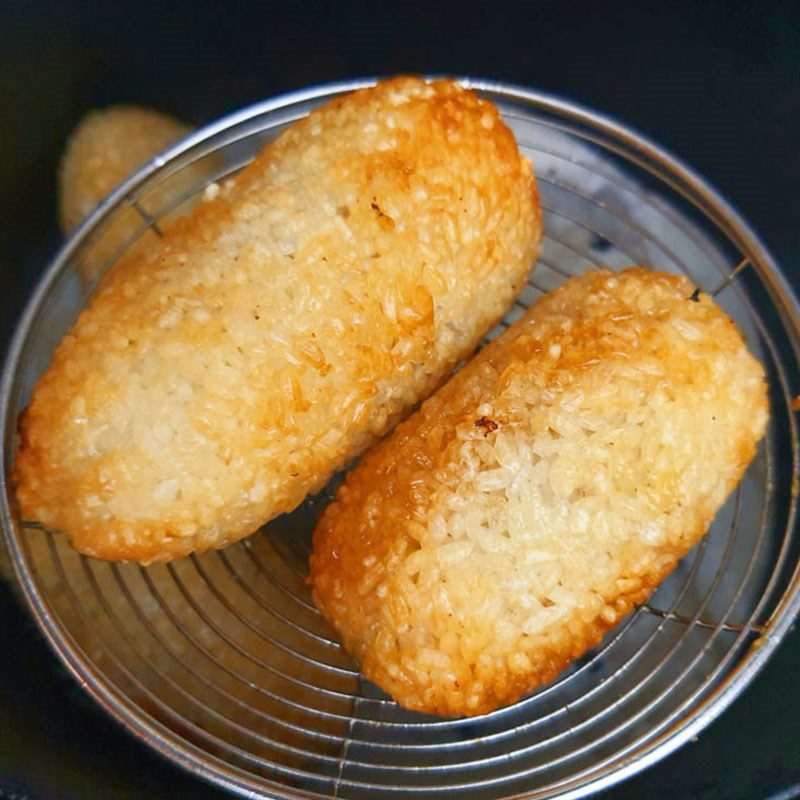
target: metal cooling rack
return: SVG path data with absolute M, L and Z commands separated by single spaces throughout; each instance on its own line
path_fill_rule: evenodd
M 417 797 L 502 798 L 580 797 L 611 784 L 668 754 L 715 718 L 749 683 L 786 632 L 800 606 L 797 523 L 798 429 L 792 400 L 800 391 L 800 312 L 774 262 L 745 222 L 692 171 L 653 144 L 608 118 L 553 97 L 500 84 L 465 80 L 496 103 L 536 168 L 544 210 L 545 239 L 539 264 L 495 336 L 543 292 L 593 265 L 620 268 L 634 263 L 688 275 L 735 319 L 770 378 L 771 425 L 756 459 L 707 535 L 649 600 L 555 682 L 508 708 L 471 720 L 442 720 L 402 710 L 360 675 L 310 601 L 304 581 L 313 523 L 330 490 L 235 546 L 161 566 L 114 565 L 80 557 L 60 538 L 19 520 L 11 496 L 2 497 L 5 535 L 30 609 L 57 655 L 91 695 L 136 736 L 192 772 L 247 797 L 386 798 L 406 791 Z M 192 198 L 185 193 L 164 204 L 166 182 L 190 165 L 207 178 L 191 195 L 239 170 L 279 130 L 330 96 L 369 84 L 370 80 L 313 89 L 249 108 L 195 134 L 143 169 L 105 201 L 61 252 L 43 279 L 20 324 L 8 358 L 2 387 L 5 478 L 14 458 L 16 420 L 55 346 L 92 291 L 77 268 L 95 252 L 105 252 L 132 218 L 140 220 L 138 235 L 118 244 L 120 253 L 149 228 L 156 232 Z

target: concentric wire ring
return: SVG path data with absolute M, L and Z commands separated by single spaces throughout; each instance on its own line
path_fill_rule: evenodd
M 800 314 L 767 252 L 737 214 L 692 172 L 646 140 L 605 117 L 551 97 L 508 86 L 465 80 L 496 102 L 536 167 L 545 219 L 545 240 L 539 264 L 494 337 L 538 297 L 568 276 L 605 264 L 617 269 L 635 263 L 686 275 L 715 298 L 738 323 L 771 380 L 772 425 L 755 462 L 706 537 L 650 599 L 556 681 L 511 707 L 471 720 L 441 720 L 402 710 L 362 677 L 310 600 L 304 581 L 314 516 L 330 495 L 325 492 L 245 541 L 221 551 L 157 566 L 112 565 L 80 557 L 59 536 L 23 526 L 8 495 L 3 500 L 3 524 L 19 577 L 34 615 L 57 654 L 100 704 L 144 741 L 192 771 L 250 797 L 384 797 L 410 790 L 417 796 L 478 798 L 582 796 L 656 761 L 711 721 L 749 682 L 787 629 L 800 604 L 795 482 L 800 454 L 793 399 L 799 392 Z M 329 96 L 370 83 L 365 81 L 310 90 L 250 108 L 199 132 L 145 168 L 110 197 L 60 253 L 30 304 L 11 349 L 3 381 L 4 470 L 13 462 L 16 419 L 54 346 L 93 288 L 77 278 L 77 267 L 127 213 L 141 216 L 141 234 L 214 181 L 223 181 L 247 162 L 278 130 Z M 154 212 L 154 188 L 190 165 L 207 167 L 205 181 Z

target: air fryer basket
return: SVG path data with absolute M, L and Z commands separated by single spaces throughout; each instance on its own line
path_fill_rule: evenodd
M 749 683 L 785 634 L 800 606 L 797 528 L 798 430 L 792 401 L 800 392 L 800 312 L 771 256 L 736 212 L 693 172 L 657 146 L 604 116 L 545 94 L 467 78 L 463 81 L 496 103 L 536 168 L 544 211 L 545 237 L 542 254 L 528 284 L 494 336 L 545 290 L 595 265 L 621 269 L 633 263 L 687 275 L 714 298 L 739 325 L 770 379 L 771 424 L 755 461 L 706 536 L 651 599 L 552 684 L 505 709 L 470 720 L 443 720 L 405 711 L 364 679 L 314 608 L 304 581 L 314 520 L 330 489 L 233 547 L 159 566 L 115 565 L 78 556 L 63 539 L 20 520 L 8 483 L 16 445 L 16 420 L 59 340 L 94 288 L 82 277 L 81 262 L 108 249 L 124 220 L 139 219 L 139 236 L 188 201 L 185 182 L 172 179 L 190 165 L 203 180 L 192 193 L 239 170 L 281 129 L 330 97 L 372 83 L 364 81 L 320 87 L 253 106 L 192 135 L 125 183 L 90 217 L 52 263 L 23 316 L 8 356 L 2 387 L 4 493 L 2 499 L 3 530 L 29 608 L 58 656 L 96 701 L 139 738 L 192 772 L 244 796 L 279 798 L 383 798 L 410 791 L 417 797 L 502 798 L 580 797 L 617 781 L 666 755 L 710 723 Z M 164 206 L 169 180 L 183 192 Z

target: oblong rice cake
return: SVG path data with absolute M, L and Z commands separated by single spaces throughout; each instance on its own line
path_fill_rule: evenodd
M 191 128 L 168 115 L 154 110 L 132 106 L 112 106 L 104 109 L 92 111 L 82 118 L 71 135 L 59 167 L 59 220 L 63 233 L 70 234 L 96 206 L 104 198 L 136 169 L 190 132 Z
M 293 509 L 435 387 L 502 314 L 524 282 L 538 251 L 542 228 L 533 172 L 495 108 L 454 82 L 400 78 L 334 100 L 282 133 L 249 167 L 186 218 L 176 221 L 154 248 L 116 264 L 58 350 L 21 420 L 15 479 L 22 516 L 66 533 L 80 552 L 108 559 L 161 560 L 236 541 L 278 514 Z
M 322 517 L 315 532 L 310 578 L 317 607 L 332 621 L 367 676 L 408 708 L 451 717 L 489 712 L 554 678 L 568 663 L 598 643 L 606 631 L 648 595 L 704 533 L 752 458 L 767 423 L 766 388 L 762 366 L 749 354 L 735 325 L 705 294 L 696 295 L 687 279 L 631 268 L 617 275 L 603 269 L 572 279 L 537 302 L 525 316 L 463 368 L 396 431 L 364 456 Z
M 120 105 L 92 111 L 84 116 L 71 134 L 60 163 L 58 177 L 59 221 L 63 232 L 69 236 L 107 195 L 145 163 L 191 132 L 191 128 L 164 113 L 136 106 Z M 78 268 L 86 280 L 95 281 L 124 244 L 140 233 L 128 250 L 128 257 L 157 245 L 158 235 L 150 228 L 140 231 L 145 223 L 140 213 L 131 207 L 114 221 L 81 257 Z M 172 221 L 190 210 L 202 197 L 202 192 L 191 193 L 202 183 L 211 165 L 207 158 L 188 166 L 166 179 L 138 200 L 139 209 L 157 219 L 162 230 L 167 228 Z M 175 210 L 165 213 L 183 195 L 190 195 Z

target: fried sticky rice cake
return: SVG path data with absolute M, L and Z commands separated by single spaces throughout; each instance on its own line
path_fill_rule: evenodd
M 153 246 L 115 265 L 58 349 L 20 422 L 21 443 L 14 476 L 23 517 L 65 533 L 82 553 L 108 559 L 162 560 L 233 542 L 301 503 L 429 393 L 502 315 L 525 280 L 539 249 L 541 220 L 532 169 L 493 105 L 454 82 L 399 78 L 334 100 L 284 131 L 246 169 L 185 218 L 176 221 Z
M 312 594 L 321 612 L 331 620 L 366 675 L 406 707 L 449 717 L 489 712 L 552 680 L 568 663 L 599 643 L 605 633 L 637 604 L 642 603 L 705 532 L 753 457 L 768 420 L 764 370 L 748 352 L 735 323 L 684 278 L 633 268 L 618 275 L 602 269 L 570 280 L 542 298 L 514 325 L 463 368 L 394 433 L 367 453 L 348 477 L 316 527 L 311 565 Z

